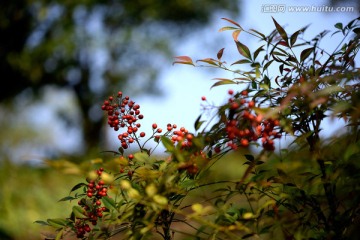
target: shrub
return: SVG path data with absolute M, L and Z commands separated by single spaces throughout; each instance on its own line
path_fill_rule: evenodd
M 146 138 L 145 133 L 140 131 L 142 115 L 138 104 L 120 92 L 104 101 L 102 108 L 107 114 L 108 124 L 116 131 L 123 130 L 119 135 L 119 150 L 113 152 L 115 158 L 95 162 L 85 181 L 71 188 L 71 195 L 60 200 L 65 201 L 79 201 L 67 219 L 51 219 L 36 222 L 57 228 L 57 238 L 66 237 L 69 229 L 80 239 L 105 239 L 116 236 L 122 239 L 174 239 L 178 237 L 193 239 L 243 239 L 247 238 L 278 239 L 355 239 L 360 207 L 359 163 L 360 151 L 358 124 L 360 115 L 359 70 L 354 63 L 359 47 L 360 30 L 358 18 L 345 25 L 337 22 L 334 33 L 343 36 L 334 52 L 321 48 L 321 44 L 331 32 L 324 31 L 308 41 L 301 38 L 307 27 L 290 34 L 274 19 L 275 30 L 268 35 L 252 29 L 246 30 L 234 21 L 224 18 L 231 26 L 222 27 L 219 31 L 232 31 L 232 36 L 241 58 L 229 65 L 223 60 L 224 48 L 217 52 L 216 57 L 201 59 L 195 62 L 188 56 L 177 56 L 174 63 L 216 68 L 231 72 L 236 76 L 232 79 L 217 78 L 212 87 L 227 85 L 241 88 L 227 90 L 228 102 L 219 106 L 213 106 L 203 97 L 204 111 L 217 110 L 213 120 L 204 120 L 201 114 L 196 120 L 194 133 L 170 123 L 162 129 L 155 122 L 152 126 L 153 134 Z M 325 139 L 321 134 L 325 126 L 325 119 L 336 119 L 344 124 L 344 131 L 339 135 Z M 240 33 L 250 34 L 260 42 L 259 46 L 253 51 L 238 39 Z M 147 149 L 148 140 L 163 144 L 166 149 L 166 156 L 153 156 L 154 149 Z M 224 166 L 235 157 L 237 162 L 232 161 L 234 172 L 240 172 L 234 179 L 229 179 Z M 283 148 L 276 148 L 285 137 L 294 141 Z M 128 147 L 136 145 L 139 149 L 136 153 L 128 153 Z M 218 177 L 213 177 L 214 172 L 221 173 Z

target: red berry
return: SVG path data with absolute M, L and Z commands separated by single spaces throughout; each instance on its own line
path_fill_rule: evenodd
M 230 89 L 229 91 L 228 89 L 228 94 L 231 95 L 233 95 L 234 91 Z
M 206 97 L 204 96 L 202 96 L 201 99 L 202 101 L 206 101 Z
M 104 185 L 106 183 L 102 180 L 99 180 L 98 184 L 100 185 Z
M 145 136 L 145 132 L 141 132 L 140 135 L 140 137 L 144 137 Z
M 134 156 L 133 154 L 129 154 L 128 158 L 131 160 L 135 157 Z
M 236 102 L 234 102 L 230 104 L 232 105 L 229 107 L 233 110 L 234 110 L 238 109 L 240 105 Z
M 249 109 L 250 108 L 253 108 L 255 106 L 255 102 L 254 101 L 250 101 L 248 104 Z
M 157 124 L 155 123 L 153 123 L 152 126 L 153 129 L 156 129 L 157 128 Z
M 242 147 L 247 147 L 249 145 L 249 141 L 246 139 L 241 139 L 241 143 L 240 141 Z

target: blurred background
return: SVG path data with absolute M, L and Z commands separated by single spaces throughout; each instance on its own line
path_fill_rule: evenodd
M 2 82 L 0 95 L 0 239 L 39 239 L 42 229 L 32 222 L 41 219 L 66 216 L 70 204 L 56 202 L 67 195 L 70 189 L 81 178 L 73 172 L 66 175 L 42 164 L 44 160 L 58 160 L 65 159 L 75 163 L 101 157 L 100 152 L 106 150 L 118 150 L 117 134 L 106 126 L 106 118 L 101 110 L 102 102 L 109 96 L 120 90 L 140 104 L 144 117 L 141 130 L 151 135 L 151 124 L 155 122 L 164 129 L 167 123 L 175 123 L 194 132 L 193 124 L 198 115 L 202 113 L 201 96 L 206 96 L 210 103 L 218 105 L 226 101 L 227 86 L 210 89 L 215 77 L 233 77 L 228 73 L 208 68 L 194 68 L 190 66 L 172 65 L 175 56 L 187 55 L 197 59 L 216 56 L 217 51 L 225 47 L 223 59 L 231 62 L 239 59 L 230 32 L 217 32 L 221 27 L 229 25 L 222 17 L 230 18 L 240 23 L 244 29 L 253 28 L 268 35 L 274 28 L 271 17 L 275 18 L 290 33 L 310 24 L 304 39 L 312 38 L 325 29 L 332 30 L 337 22 L 346 23 L 359 16 L 359 1 L 324 0 L 320 1 L 288 1 L 270 0 L 256 1 L 216 0 L 129 0 L 108 1 L 90 0 L 71 1 L 64 0 L 3 0 L 0 6 L 0 70 Z M 238 38 L 251 49 L 258 45 L 254 39 L 245 34 Z M 321 10 L 328 6 L 353 7 L 352 11 L 329 12 Z M 317 7 L 318 11 L 289 11 L 289 6 Z M 286 6 L 284 11 L 275 10 L 278 5 Z

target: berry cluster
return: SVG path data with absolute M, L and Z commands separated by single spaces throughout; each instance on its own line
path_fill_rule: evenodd
M 108 188 L 105 184 L 101 177 L 104 170 L 105 169 L 101 168 L 95 171 L 98 176 L 97 180 L 88 180 L 86 195 L 87 197 L 83 198 L 78 201 L 78 205 L 82 207 L 87 218 L 82 218 L 78 219 L 75 223 L 75 227 L 76 233 L 78 238 L 83 238 L 86 233 L 92 231 L 88 223 L 89 221 L 94 227 L 97 223 L 98 219 L 103 217 L 103 212 L 107 211 L 106 207 L 102 206 L 101 197 L 107 196 L 107 192 Z
M 258 115 L 252 110 L 255 106 L 255 102 L 252 100 L 247 100 L 246 97 L 248 97 L 248 92 L 245 90 L 239 94 L 233 95 L 234 94 L 232 90 L 228 90 L 231 96 L 229 100 L 229 113 L 228 118 L 225 129 L 227 136 L 228 140 L 227 145 L 233 149 L 237 149 L 238 146 L 244 147 L 248 147 L 250 142 L 253 142 L 261 139 L 262 145 L 265 150 L 272 151 L 275 149 L 274 144 L 274 139 L 282 137 L 278 129 L 275 128 L 279 126 L 279 121 L 272 119 L 263 119 L 262 115 Z M 215 149 L 216 152 L 220 151 L 220 148 Z
M 140 112 L 140 106 L 133 101 L 127 96 L 123 97 L 122 92 L 118 92 L 116 97 L 110 96 L 107 101 L 106 99 L 102 106 L 102 110 L 106 111 L 108 116 L 108 123 L 110 127 L 117 131 L 121 128 L 127 128 L 126 131 L 118 135 L 118 139 L 120 140 L 121 146 L 123 149 L 127 149 L 131 143 L 137 141 L 141 137 L 145 137 L 144 131 L 137 135 L 138 130 L 141 126 L 141 124 L 136 122 L 144 117 Z

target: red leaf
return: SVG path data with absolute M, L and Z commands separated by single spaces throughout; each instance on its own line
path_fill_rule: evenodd
M 222 19 L 227 21 L 237 26 L 241 29 L 243 28 L 236 22 L 227 18 L 222 18 Z
M 220 60 L 223 54 L 225 48 L 222 48 L 222 50 L 221 48 L 217 54 L 218 61 L 219 60 Z
M 173 65 L 177 63 L 180 64 L 186 64 L 195 66 L 195 65 L 190 57 L 186 56 L 178 56 L 174 58 L 177 60 L 173 62 Z

